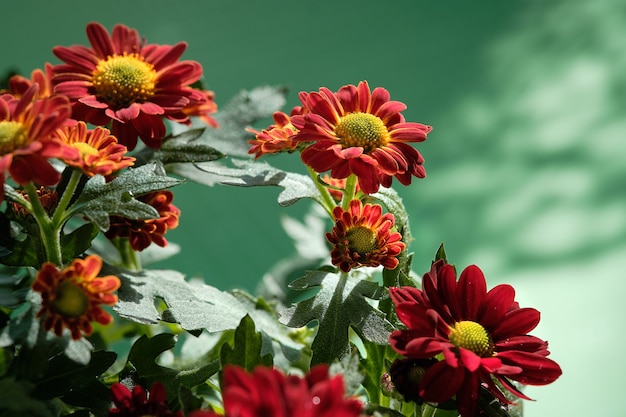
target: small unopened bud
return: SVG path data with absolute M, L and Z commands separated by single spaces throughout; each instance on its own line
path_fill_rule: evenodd
M 422 405 L 423 401 L 419 394 L 419 385 L 428 368 L 438 361 L 434 359 L 397 359 L 392 365 L 389 372 L 391 381 L 395 387 L 396 391 L 404 397 L 405 401 L 412 401 Z

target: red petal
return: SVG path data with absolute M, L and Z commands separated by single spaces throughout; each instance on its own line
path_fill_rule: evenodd
M 502 340 L 509 337 L 527 334 L 537 326 L 540 320 L 540 314 L 538 310 L 531 308 L 520 308 L 507 313 L 497 329 L 496 329 L 491 333 L 493 340 Z
M 420 383 L 420 396 L 428 401 L 437 402 L 444 402 L 452 398 L 458 391 L 465 381 L 465 375 L 466 371 L 462 368 L 453 368 L 448 366 L 445 361 L 440 361 L 429 368 Z
M 470 265 L 462 271 L 457 287 L 458 291 L 458 302 L 461 307 L 463 319 L 468 320 L 477 321 L 478 311 L 486 295 L 486 284 L 484 276 L 481 270 L 475 265 Z
M 93 23 L 88 24 L 86 28 L 87 36 L 96 54 L 100 57 L 105 58 L 111 55 L 115 55 L 114 47 L 108 32 L 101 24 L 96 22 L 91 22 Z

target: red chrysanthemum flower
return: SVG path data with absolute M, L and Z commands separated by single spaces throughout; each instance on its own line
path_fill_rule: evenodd
M 131 248 L 137 251 L 142 251 L 152 243 L 162 247 L 167 246 L 167 241 L 163 235 L 169 230 L 177 227 L 180 215 L 180 210 L 172 204 L 173 198 L 173 193 L 166 190 L 161 190 L 141 195 L 136 199 L 154 207 L 159 214 L 159 218 L 140 220 L 129 219 L 119 216 L 110 216 L 110 226 L 105 235 L 109 240 L 117 237 L 128 238 Z
M 78 150 L 79 155 L 77 159 L 63 160 L 68 165 L 73 166 L 81 169 L 84 174 L 88 176 L 93 176 L 97 174 L 107 176 L 119 170 L 133 165 L 136 158 L 127 156 L 126 157 L 127 149 L 124 145 L 118 143 L 117 138 L 111 135 L 109 129 L 98 127 L 90 131 L 84 122 L 80 121 L 75 126 L 67 126 L 57 130 L 56 135 L 63 142 Z
M 427 370 L 420 383 L 419 394 L 426 401 L 443 402 L 455 396 L 462 417 L 474 417 L 478 411 L 478 399 L 481 382 L 503 403 L 509 402 L 494 382 L 494 378 L 505 388 L 518 397 L 529 399 L 512 384 L 511 380 L 530 385 L 543 385 L 551 383 L 561 375 L 561 369 L 557 363 L 547 358 L 549 353 L 547 342 L 528 334 L 539 322 L 540 312 L 531 308 L 521 308 L 514 299 L 515 291 L 510 285 L 499 285 L 487 292 L 485 279 L 481 270 L 473 265 L 466 268 L 457 282 L 454 267 L 439 259 L 423 277 L 423 290 L 410 287 L 390 288 L 390 294 L 395 304 L 398 317 L 409 329 L 394 331 L 390 337 L 391 346 L 399 353 L 409 358 L 425 359 L 437 356 L 442 359 Z
M 401 241 L 402 237 L 400 233 L 391 231 L 395 223 L 394 215 L 390 213 L 382 214 L 382 206 L 375 204 L 367 204 L 363 206 L 360 200 L 356 199 L 350 202 L 348 211 L 344 211 L 342 207 L 338 206 L 334 208 L 333 213 L 336 222 L 331 232 L 326 234 L 327 239 L 334 247 L 331 252 L 332 263 L 346 273 L 353 268 L 364 266 L 376 267 L 382 265 L 388 269 L 395 269 L 399 262 L 397 257 L 405 248 L 405 244 Z
M 37 100 L 38 92 L 38 85 L 33 85 L 25 91 L 19 99 L 9 94 L 0 96 L 0 203 L 4 196 L 5 172 L 7 172 L 16 183 L 22 185 L 31 181 L 40 185 L 54 185 L 60 180 L 60 175 L 47 160 L 51 158 L 73 159 L 76 155 L 76 150 L 58 141 L 52 139 L 53 133 L 67 122 L 71 111 L 67 98 L 58 95 Z
M 98 277 L 102 266 L 102 259 L 98 256 L 92 255 L 82 259 L 75 259 L 66 268 L 59 270 L 54 264 L 47 262 L 42 265 L 33 284 L 33 290 L 41 293 L 42 299 L 42 305 L 37 315 L 44 318 L 43 324 L 46 330 L 53 330 L 56 335 L 61 336 L 64 328 L 69 329 L 73 339 L 81 339 L 81 334 L 90 335 L 93 331 L 91 323 L 94 321 L 104 325 L 109 324 L 112 320 L 112 316 L 103 309 L 101 305 L 113 306 L 117 301 L 117 296 L 112 293 L 120 287 L 120 280 L 115 276 Z
M 300 131 L 292 138 L 296 142 L 314 142 L 302 151 L 301 157 L 304 163 L 317 172 L 330 171 L 330 175 L 335 178 L 346 178 L 351 174 L 355 174 L 364 193 L 369 194 L 377 192 L 380 186 L 389 187 L 394 176 L 404 185 L 411 184 L 412 176 L 425 177 L 423 159 L 419 152 L 407 143 L 424 141 L 432 128 L 423 124 L 406 122 L 401 112 L 407 108 L 402 102 L 391 101 L 388 90 L 379 87 L 371 91 L 367 82 L 363 81 L 358 86 L 350 85 L 342 87 L 335 93 L 326 88 L 322 88 L 317 92 L 300 92 L 300 98 L 304 110 L 302 115 L 296 115 L 291 118 L 292 124 Z
M 38 93 L 37 98 L 43 98 L 53 96 L 53 89 L 51 80 L 52 78 L 52 64 L 46 63 L 45 68 L 45 72 L 40 69 L 32 70 L 30 79 L 20 75 L 15 75 L 10 78 L 7 92 L 17 97 L 24 95 L 29 88 L 34 85 L 38 85 Z
M 112 384 L 111 389 L 112 399 L 116 407 L 110 409 L 108 413 L 108 417 L 182 417 L 182 413 L 179 411 L 175 413 L 170 410 L 166 400 L 166 392 L 164 386 L 158 382 L 154 382 L 148 394 L 144 388 L 138 385 L 133 387 L 132 391 L 122 384 L 118 383 Z
M 342 375 L 330 376 L 327 365 L 319 365 L 312 368 L 304 378 L 294 375 L 286 375 L 276 369 L 263 367 L 258 367 L 251 373 L 247 373 L 243 369 L 229 365 L 224 368 L 222 393 L 224 405 L 225 417 L 294 417 L 359 417 L 363 411 L 363 405 L 357 398 L 344 398 L 345 389 Z M 207 412 L 197 412 L 193 417 L 216 417 L 220 415 Z
M 179 122 L 189 122 L 189 116 L 183 111 L 187 106 L 206 102 L 209 98 L 201 91 L 189 86 L 199 80 L 202 74 L 202 66 L 196 61 L 178 61 L 187 47 L 185 41 L 172 46 L 168 45 L 146 44 L 135 30 L 119 24 L 114 27 L 111 36 L 100 23 L 90 23 L 85 30 L 92 47 L 78 46 L 63 47 L 59 45 L 53 49 L 54 54 L 66 64 L 53 66 L 55 92 L 67 95 L 72 102 L 74 118 L 102 127 L 112 121 L 112 134 L 130 150 L 134 150 L 139 136 L 149 147 L 158 148 L 167 131 L 162 119 L 167 118 Z
M 292 125 L 290 116 L 283 112 L 278 111 L 273 114 L 274 123 L 267 128 L 260 131 L 251 128 L 245 129 L 255 135 L 255 139 L 250 140 L 248 144 L 252 145 L 248 152 L 250 154 L 255 154 L 255 160 L 266 154 L 274 154 L 284 152 L 293 152 L 299 146 L 299 142 L 292 140 L 293 136 L 297 133 L 297 129 Z

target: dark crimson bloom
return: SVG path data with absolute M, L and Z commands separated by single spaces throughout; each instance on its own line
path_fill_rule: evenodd
M 189 114 L 204 116 L 213 111 L 211 94 L 191 87 L 202 75 L 202 66 L 196 61 L 179 61 L 187 46 L 183 41 L 172 46 L 168 45 L 146 44 L 137 31 L 119 23 L 114 27 L 111 35 L 100 23 L 89 23 L 86 30 L 91 47 L 77 45 L 68 47 L 58 46 L 53 49 L 54 54 L 65 63 L 53 67 L 53 76 L 54 91 L 66 95 L 73 103 L 73 118 L 99 126 L 111 124 L 112 134 L 132 151 L 135 147 L 138 135 L 149 147 L 158 148 L 167 130 L 162 119 L 166 118 L 181 123 L 189 123 Z
M 133 387 L 132 391 L 120 383 L 114 383 L 111 387 L 112 400 L 116 406 L 109 410 L 108 417 L 183 417 L 180 411 L 175 413 L 170 410 L 166 400 L 166 392 L 164 386 L 158 382 L 154 382 L 148 394 L 144 388 L 138 385 Z
M 112 306 L 118 301 L 117 295 L 113 294 L 120 287 L 120 279 L 115 276 L 98 277 L 102 266 L 102 259 L 95 254 L 82 259 L 74 259 L 70 265 L 60 270 L 53 264 L 49 262 L 44 263 L 38 273 L 32 289 L 42 294 L 42 307 L 36 316 L 44 318 L 44 326 L 46 330 L 53 330 L 57 336 L 61 336 L 64 328 L 69 329 L 73 339 L 79 340 L 83 334 L 90 335 L 93 331 L 91 323 L 94 321 L 104 325 L 108 324 L 113 320 L 112 316 L 103 309 L 101 305 Z
M 327 88 L 322 88 L 317 92 L 301 92 L 299 97 L 303 105 L 300 115 L 294 115 L 291 120 L 297 131 L 292 140 L 299 142 L 312 142 L 301 154 L 302 161 L 318 173 L 330 171 L 331 177 L 340 179 L 356 174 L 363 193 L 370 194 L 377 192 L 380 186 L 389 187 L 394 176 L 404 185 L 410 184 L 413 176 L 421 178 L 426 176 L 421 154 L 408 143 L 424 141 L 432 128 L 419 123 L 406 122 L 401 112 L 407 108 L 403 103 L 390 100 L 390 94 L 386 89 L 379 87 L 371 91 L 367 81 L 362 81 L 357 86 L 348 85 L 341 88 L 335 93 Z
M 342 375 L 330 376 L 326 365 L 319 365 L 311 369 L 304 378 L 294 375 L 286 375 L 276 369 L 263 367 L 257 367 L 251 374 L 242 369 L 231 365 L 225 367 L 223 376 L 222 391 L 225 412 L 224 417 L 359 417 L 363 410 L 363 405 L 357 398 L 344 398 L 345 389 Z M 198 412 L 192 417 L 221 417 L 218 413 Z
M 105 235 L 108 239 L 112 239 L 116 237 L 128 238 L 131 248 L 137 251 L 145 250 L 152 242 L 162 247 L 167 246 L 167 240 L 163 237 L 168 230 L 177 228 L 180 215 L 180 211 L 176 206 L 172 204 L 173 198 L 173 193 L 166 190 L 161 190 L 141 195 L 137 199 L 155 208 L 159 214 L 159 218 L 140 220 L 129 219 L 119 216 L 110 216 L 110 226 Z
M 400 233 L 391 230 L 395 224 L 394 216 L 390 213 L 382 214 L 382 206 L 375 204 L 367 204 L 363 206 L 359 198 L 350 202 L 347 212 L 340 205 L 334 208 L 335 225 L 330 233 L 325 234 L 327 239 L 334 246 L 331 252 L 332 264 L 338 266 L 342 271 L 347 272 L 354 268 L 365 266 L 376 267 L 382 265 L 388 269 L 395 269 L 399 263 L 397 256 L 405 249 L 405 244 L 401 241 L 402 237 Z
M 503 387 L 518 397 L 529 399 L 512 384 L 511 380 L 530 385 L 544 385 L 555 381 L 562 373 L 558 364 L 549 358 L 548 343 L 528 333 L 539 324 L 540 312 L 532 308 L 520 308 L 515 299 L 515 291 L 511 285 L 498 285 L 487 292 L 484 275 L 477 266 L 471 265 L 462 272 L 458 282 L 453 266 L 440 260 L 433 264 L 431 270 L 423 276 L 422 290 L 411 287 L 391 288 L 390 293 L 400 320 L 407 326 L 407 330 L 395 330 L 390 337 L 391 346 L 400 354 L 412 359 L 439 358 L 438 362 L 428 368 L 419 383 L 419 396 L 426 401 L 441 403 L 455 397 L 459 411 L 463 417 L 477 416 L 479 391 L 482 384 L 503 403 L 510 403 L 493 379 L 498 381 Z

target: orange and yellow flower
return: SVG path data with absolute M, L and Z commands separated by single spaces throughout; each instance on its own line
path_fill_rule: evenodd
M 85 175 L 90 176 L 98 175 L 108 176 L 115 172 L 134 164 L 135 158 L 126 156 L 127 150 L 126 146 L 119 144 L 116 137 L 111 135 L 108 129 L 101 127 L 97 127 L 93 130 L 89 130 L 84 122 L 80 121 L 75 126 L 67 126 L 56 131 L 56 136 L 65 143 L 78 150 L 78 158 L 63 160 L 68 165 L 80 168 Z
M 172 204 L 173 198 L 173 193 L 166 190 L 161 190 L 139 196 L 137 199 L 155 208 L 159 214 L 159 218 L 143 220 L 137 220 L 129 219 L 119 216 L 110 216 L 110 226 L 105 235 L 108 239 L 113 239 L 117 237 L 128 238 L 131 248 L 137 251 L 145 250 L 152 242 L 162 247 L 167 246 L 167 241 L 164 236 L 167 231 L 177 227 L 180 215 L 180 210 Z
M 404 185 L 410 184 L 413 176 L 421 178 L 425 176 L 424 161 L 420 153 L 407 143 L 424 141 L 432 128 L 419 123 L 406 122 L 401 112 L 407 108 L 403 103 L 390 100 L 390 94 L 386 89 L 379 87 L 371 91 L 367 81 L 362 81 L 357 86 L 348 85 L 341 88 L 335 93 L 327 88 L 322 88 L 317 92 L 301 92 L 299 96 L 302 103 L 303 114 L 292 116 L 291 121 L 298 131 L 292 139 L 298 142 L 314 142 L 303 150 L 301 157 L 303 162 L 319 173 L 329 171 L 332 177 L 340 179 L 355 174 L 364 193 L 369 194 L 377 192 L 380 186 L 390 187 L 394 176 Z
M 91 322 L 95 322 L 105 325 L 110 323 L 113 318 L 100 305 L 113 306 L 119 298 L 113 293 L 120 287 L 120 279 L 115 276 L 98 277 L 102 266 L 102 259 L 98 256 L 92 255 L 82 259 L 75 259 L 66 268 L 59 270 L 56 265 L 47 262 L 42 265 L 33 284 L 33 290 L 41 293 L 42 305 L 36 317 L 43 317 L 43 324 L 46 330 L 53 330 L 56 335 L 61 336 L 65 328 L 69 329 L 73 339 L 78 340 L 84 335 L 90 335 L 93 330 Z
M 210 115 L 217 112 L 218 107 L 214 100 L 215 94 L 212 90 L 196 90 L 201 94 L 196 94 L 191 102 L 182 109 L 185 116 L 182 121 L 181 119 L 179 122 L 188 124 L 188 120 L 187 116 L 193 116 L 198 118 L 208 125 L 215 128 L 219 127 L 218 122 Z
M 347 212 L 340 206 L 335 207 L 333 213 L 335 220 L 335 224 L 331 232 L 326 234 L 327 240 L 334 246 L 331 252 L 332 264 L 338 266 L 342 271 L 347 272 L 354 268 L 365 266 L 376 267 L 382 265 L 388 269 L 395 269 L 399 263 L 397 257 L 405 248 L 405 244 L 401 241 L 402 237 L 400 233 L 391 231 L 395 223 L 394 215 L 390 213 L 382 214 L 382 206 L 375 204 L 367 204 L 363 205 L 359 199 L 351 200 Z
M 0 203 L 3 199 L 4 195 L 5 174 L 8 170 L 9 175 L 17 184 L 22 185 L 31 181 L 40 185 L 53 185 L 59 181 L 60 175 L 48 161 L 51 158 L 72 159 L 76 157 L 76 150 L 58 141 L 53 139 L 53 133 L 67 122 L 71 112 L 70 106 L 67 98 L 59 95 L 38 99 L 38 84 L 28 88 L 21 97 L 17 98 L 10 94 L 0 95 Z
M 249 154 L 255 154 L 255 160 L 266 154 L 274 154 L 284 152 L 293 152 L 300 144 L 292 140 L 293 136 L 297 133 L 297 129 L 291 124 L 290 116 L 283 112 L 278 111 L 273 114 L 274 123 L 267 128 L 260 131 L 250 128 L 246 130 L 254 134 L 256 138 L 249 141 L 251 147 L 248 151 Z
M 44 71 L 40 69 L 32 70 L 30 79 L 20 75 L 14 75 L 9 80 L 8 92 L 16 97 L 21 97 L 33 85 L 38 85 L 38 93 L 37 98 L 41 98 L 50 97 L 53 93 L 53 89 L 51 80 L 52 78 L 52 64 L 46 63 Z
M 53 82 L 55 92 L 67 95 L 72 102 L 74 118 L 99 126 L 104 126 L 111 122 L 111 129 L 114 136 L 131 150 L 135 148 L 138 136 L 149 147 L 158 148 L 167 131 L 162 118 L 184 123 L 190 122 L 185 110 L 192 113 L 194 105 L 207 104 L 209 99 L 205 92 L 190 87 L 202 76 L 202 66 L 196 61 L 179 61 L 187 46 L 185 42 L 169 45 L 146 44 L 137 31 L 121 24 L 114 26 L 111 35 L 100 23 L 87 24 L 86 32 L 92 48 L 77 45 L 68 47 L 56 46 L 52 52 L 65 63 L 53 67 Z

